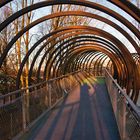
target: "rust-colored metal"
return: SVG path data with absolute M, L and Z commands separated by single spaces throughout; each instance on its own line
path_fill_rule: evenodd
M 86 49 L 92 49 L 94 51 L 95 51 L 95 47 L 94 50 L 93 47 L 89 46 L 91 47 L 89 47 L 85 49 L 84 47 L 80 48 L 79 50 L 77 49 L 74 51 L 78 53 L 79 53 L 79 51 L 87 51 L 85 52 L 90 51 Z M 78 54 L 74 54 L 70 57 L 73 57 L 77 55 Z M 67 64 L 72 64 L 70 62 Z M 107 51 L 106 49 L 106 51 L 104 50 L 106 53 Z M 70 61 L 72 60 L 70 59 L 69 59 Z M 97 51 L 97 48 L 96 49 Z M 98 49 L 99 49 L 99 48 L 98 47 Z M 66 66 L 66 68 L 67 68 L 67 67 Z M 77 51 L 78 51 L 78 52 L 77 52 Z
M 56 58 L 55 56 L 53 61 L 52 59 L 51 62 L 54 62 Z M 80 36 L 80 37 L 77 38 L 84 38 Z M 91 40 L 86 40 L 89 41 L 93 41 Z M 95 38 L 93 37 L 95 36 L 91 37 L 91 38 Z M 53 54 L 54 54 L 56 50 L 55 50 Z M 59 54 L 60 53 L 56 54 L 59 55 Z M 53 56 L 49 57 L 52 58 L 52 57 Z M 82 39 L 81 41 L 83 41 Z M 85 39 L 84 41 L 86 41 Z M 75 47 L 74 45 L 73 47 Z M 49 67 L 48 69 L 50 69 Z M 75 38 L 74 39 L 75 41 Z M 66 43 L 67 43 L 67 42 L 66 41 Z M 70 45 L 70 44 L 69 43 L 69 45 Z M 81 45 L 81 44 L 80 43 L 80 45 Z M 58 48 L 59 48 L 59 47 L 58 46 Z M 120 56 L 119 55 L 119 57 L 120 57 Z M 49 62 L 48 63 L 49 65 Z M 57 63 L 58 65 L 58 62 Z M 47 66 L 46 65 L 46 67 L 47 67 Z M 50 67 L 51 67 L 51 66 L 50 65 Z M 46 70 L 45 69 L 45 71 L 46 71 Z M 46 75 L 46 74 L 45 73 L 45 75 Z M 48 75 L 49 75 L 49 74 L 48 73 Z
M 139 22 L 140 22 L 140 9 L 137 8 L 137 7 L 127 0 L 117 0 L 119 1 L 113 0 L 109 0 L 107 1 L 111 2 L 126 12 L 130 15 L 136 20 Z
M 17 79 L 17 87 L 19 88 L 20 81 L 20 77 L 24 68 L 25 64 L 34 50 L 45 40 L 47 40 L 45 44 L 38 50 L 31 63 L 30 68 L 28 79 L 30 84 L 30 82 L 34 65 L 39 55 L 45 47 L 45 45 L 49 45 L 51 41 L 55 38 L 59 39 L 54 45 L 60 44 L 58 48 L 54 49 L 52 54 L 53 58 L 49 57 L 46 63 L 44 70 L 44 79 L 51 74 L 53 64 L 55 67 L 53 73 L 53 75 L 61 74 L 68 72 L 76 70 L 80 68 L 86 69 L 90 65 L 87 61 L 93 62 L 92 57 L 95 58 L 96 54 L 99 56 L 94 65 L 98 69 L 102 68 L 104 62 L 106 57 L 111 58 L 107 65 L 108 68 L 111 62 L 114 69 L 114 74 L 117 70 L 117 74 L 118 81 L 121 85 L 126 87 L 128 94 L 131 88 L 135 89 L 132 96 L 133 101 L 137 102 L 140 86 L 140 78 L 139 80 L 140 72 L 140 63 L 139 61 L 140 49 L 136 41 L 123 29 L 120 26 L 104 17 L 88 12 L 76 11 L 66 11 L 68 12 L 63 12 L 51 14 L 38 19 L 30 24 L 20 31 L 18 33 L 7 45 L 6 48 L 0 58 L 0 67 L 1 67 L 9 51 L 13 46 L 16 41 L 26 32 L 33 27 L 44 21 L 54 18 L 64 16 L 83 16 L 93 18 L 105 23 L 111 26 L 122 34 L 132 45 L 136 50 L 139 56 L 135 56 L 134 59 L 124 44 L 117 39 L 117 38 L 105 31 L 94 27 L 86 26 L 73 26 L 63 27 L 44 36 L 38 41 L 34 44 L 23 59 L 18 72 Z M 55 0 L 57 1 L 52 0 L 35 3 L 20 10 L 9 17 L 5 21 L 0 24 L 0 32 L 2 30 L 16 19 L 21 16 L 29 12 L 43 7 L 55 5 L 60 4 L 69 4 L 85 6 L 89 8 L 96 9 L 109 15 L 119 21 L 124 25 L 139 39 L 140 37 L 140 33 L 138 29 L 124 17 L 112 10 L 104 6 L 98 4 L 94 2 L 79 0 Z M 119 1 L 113 0 L 107 0 L 114 4 L 123 10 L 140 23 L 140 10 L 128 1 L 120 0 Z M 54 46 L 51 46 L 44 54 L 40 61 L 37 73 L 37 79 L 39 78 L 40 72 L 41 67 L 47 54 L 51 51 Z M 13 0 L 2 0 L 0 3 L 0 8 Z M 99 36 L 94 38 L 94 40 L 89 37 L 86 37 L 86 34 Z M 68 47 L 68 45 L 72 45 L 63 55 L 61 51 Z M 58 60 L 59 55 L 64 58 L 64 63 L 62 60 Z M 81 46 L 75 45 L 76 41 L 77 42 L 81 43 Z M 87 40 L 93 42 L 88 45 Z M 68 35 L 60 36 L 68 32 Z M 66 39 L 68 40 L 61 43 L 61 41 Z M 96 52 L 101 52 L 99 54 Z M 82 44 L 82 40 L 84 43 Z M 54 63 L 58 62 L 54 65 Z
M 76 55 L 72 55 L 70 59 L 69 57 L 70 62 L 72 57 L 73 58 L 75 56 L 77 56 L 77 53 Z M 68 62 L 68 64 L 73 64 L 69 62 Z M 93 49 L 93 48 L 92 47 L 92 49 Z M 87 51 L 87 50 L 86 49 L 86 51 Z M 117 58 L 116 59 L 117 61 Z M 67 69 L 67 66 L 66 67 Z
M 41 18 L 33 22 L 19 32 L 9 43 L 3 53 L 0 60 L 0 68 L 1 66 L 1 65 L 10 49 L 11 49 L 12 46 L 19 38 L 20 37 L 27 31 L 33 27 L 41 22 L 43 22 L 43 21 L 57 17 L 69 15 L 75 15 L 80 16 L 78 15 L 85 16 L 98 19 L 106 23 L 107 23 L 115 28 L 120 32 L 125 35 L 125 38 L 126 36 L 128 40 L 132 43 L 136 50 L 140 53 L 140 50 L 138 46 L 132 38 L 132 37 L 129 36 L 127 32 L 124 31 L 124 30 L 114 23 L 102 17 L 89 13 L 85 12 L 81 12 L 81 10 L 79 13 L 74 11 L 75 12 L 64 12 L 52 14 Z
M 13 0 L 1 0 L 0 3 L 0 8 L 7 4 L 8 3 L 12 1 Z
M 127 27 L 139 38 L 140 38 L 140 34 L 139 32 L 130 22 L 120 15 L 112 10 L 110 10 L 110 9 L 96 3 L 87 1 L 79 0 L 78 1 L 74 0 L 68 1 L 70 0 L 64 0 L 66 1 L 61 0 L 55 1 L 51 0 L 49 1 L 39 2 L 35 4 L 33 4 L 15 13 L 7 19 L 2 23 L 0 25 L 0 31 L 6 27 L 6 26 L 19 17 L 33 10 L 35 10 L 43 7 L 48 6 L 59 4 L 69 4 L 80 5 L 95 9 L 96 9 L 105 13 L 113 17 L 122 23 Z

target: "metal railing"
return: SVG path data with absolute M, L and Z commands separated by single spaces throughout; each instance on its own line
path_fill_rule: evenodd
M 66 94 L 70 92 L 78 83 L 74 75 L 75 75 L 81 72 L 77 71 L 66 75 L 46 81 L 23 89 L 12 92 L 6 95 L 0 96 L 0 140 L 6 140 L 11 139 L 19 134 L 21 134 L 26 131 L 38 120 L 38 118 L 44 114 L 52 108 L 65 97 L 66 97 Z
M 125 89 L 122 89 L 118 84 L 116 80 L 115 81 L 107 70 L 105 70 L 105 78 L 107 87 L 110 97 L 112 104 L 113 109 L 117 123 L 119 129 L 120 135 L 122 140 L 140 140 L 140 111 L 137 107 L 128 96 L 126 93 Z
M 27 130 L 39 119 L 58 103 L 63 99 L 66 97 L 67 93 L 69 93 L 75 86 L 79 84 L 77 78 L 76 80 L 77 75 L 84 73 L 88 75 L 99 76 L 105 76 L 106 82 L 106 83 L 112 104 L 112 105 L 118 126 L 122 140 L 139 140 L 140 136 L 140 113 L 138 109 L 125 92 L 117 83 L 112 77 L 109 72 L 105 69 L 101 71 L 94 71 L 91 67 L 90 69 L 82 70 L 75 72 L 56 78 L 35 85 L 13 92 L 10 93 L 6 95 L 0 96 L 0 140 L 6 140 L 11 139 L 19 134 L 21 134 Z

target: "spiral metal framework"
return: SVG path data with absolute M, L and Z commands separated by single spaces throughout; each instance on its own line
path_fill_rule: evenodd
M 15 42 L 26 32 L 35 26 L 44 21 L 58 17 L 65 16 L 83 16 L 98 20 L 107 24 L 115 29 L 121 33 L 133 46 L 137 53 L 131 54 L 125 45 L 119 39 L 108 32 L 101 29 L 95 27 L 79 25 L 80 26 L 67 26 L 60 28 L 45 35 L 40 39 L 30 48 L 28 52 L 23 59 L 18 72 L 17 77 L 17 88 L 21 87 L 20 86 L 20 79 L 25 65 L 28 60 L 31 56 L 33 52 L 37 47 L 39 48 L 33 58 L 30 64 L 28 78 L 30 86 L 32 84 L 33 70 L 35 63 L 40 56 L 43 51 L 44 53 L 40 59 L 36 75 L 36 82 L 40 82 L 41 80 L 45 80 L 53 77 L 57 77 L 68 73 L 76 71 L 80 69 L 87 69 L 90 67 L 100 72 L 104 67 L 111 70 L 113 75 L 121 86 L 126 88 L 128 94 L 132 88 L 133 92 L 131 97 L 134 102 L 136 102 L 138 98 L 140 87 L 140 63 L 139 59 L 140 49 L 137 42 L 134 39 L 129 33 L 119 25 L 105 17 L 94 14 L 89 12 L 77 11 L 66 11 L 64 12 L 56 13 L 44 16 L 34 21 L 20 31 L 14 37 L 7 45 L 0 59 L 0 67 L 2 67 L 3 63 L 7 56 L 9 51 L 13 47 Z M 0 31 L 1 31 L 15 20 L 21 16 L 31 11 L 44 7 L 61 4 L 68 4 L 84 6 L 90 8 L 95 9 L 107 14 L 112 17 L 119 21 L 124 25 L 139 39 L 140 37 L 140 33 L 138 29 L 126 18 L 114 11 L 106 7 L 96 3 L 90 1 L 76 0 L 51 0 L 39 2 L 24 8 L 13 14 L 0 24 Z M 140 21 L 140 10 L 130 2 L 125 0 L 106 0 L 111 3 L 112 3 L 127 13 L 139 23 Z M 4 6 L 13 0 L 6 0 L 0 2 L 0 8 Z M 58 40 L 52 45 L 53 39 Z M 43 46 L 41 42 L 45 42 Z

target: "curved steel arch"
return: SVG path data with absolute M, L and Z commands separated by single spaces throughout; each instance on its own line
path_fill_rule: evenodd
M 74 55 L 76 54 L 72 54 L 69 59 L 70 61 L 71 59 L 71 58 L 78 55 L 79 54 Z M 108 53 L 109 56 L 113 56 L 110 58 L 115 58 L 113 57 L 115 56 L 110 53 Z M 95 48 L 94 48 L 90 46 L 88 47 L 92 50 L 95 50 Z M 79 50 L 77 49 L 74 50 L 78 53 L 79 53 Z M 99 50 L 100 52 L 101 50 L 101 48 L 100 50 L 98 46 L 96 49 L 98 48 Z M 90 50 L 85 50 L 85 48 L 83 48 L 83 50 L 88 51 Z M 107 54 L 107 50 L 104 50 L 106 52 Z M 71 64 L 69 61 L 68 64 Z M 82 50 L 81 48 L 80 52 Z M 115 59 L 111 60 L 114 61 L 114 60 Z M 103 51 L 103 48 L 102 50 Z M 66 67 L 67 69 L 67 66 Z
M 120 8 L 122 9 L 129 14 L 136 20 L 139 22 L 140 22 L 140 10 L 134 5 L 130 3 L 132 2 L 121 0 L 118 1 L 114 0 L 107 0 L 110 2 L 114 4 Z
M 95 54 L 90 63 L 89 69 L 90 67 L 91 69 L 91 65 L 93 64 L 93 62 L 98 55 L 102 54 L 102 52 L 97 52 L 99 53 Z
M 19 79 L 17 82 L 18 84 L 19 82 L 20 78 L 19 78 L 21 74 L 22 72 L 22 70 L 26 62 L 26 61 L 31 53 L 34 49 L 35 48 L 37 47 L 36 42 L 35 44 L 29 51 L 24 58 L 20 66 L 20 69 L 19 69 L 17 77 L 19 77 L 16 79 Z M 47 44 L 46 43 L 41 47 L 45 47 Z M 51 49 L 50 47 L 48 51 L 46 52 L 48 53 L 50 49 L 51 51 Z M 49 35 L 44 36 L 46 37 L 51 36 Z M 42 42 L 42 40 L 41 38 L 39 41 L 39 43 L 41 39 Z M 46 39 L 44 37 L 42 38 Z M 40 47 L 41 51 L 43 48 L 41 49 Z M 56 33 L 55 31 L 54 33 Z M 38 42 L 37 44 L 39 44 Z M 66 32 L 67 32 L 67 31 L 66 30 Z M 38 54 L 38 53 L 37 52 L 37 54 Z
M 130 3 L 132 2 L 120 0 L 119 1 L 113 0 L 106 0 L 108 1 L 119 7 L 129 14 L 139 22 L 140 22 L 140 10 L 134 5 Z M 7 0 L 5 1 L 0 1 L 0 8 L 6 4 L 14 0 Z
M 90 69 L 89 64 L 91 60 L 91 57 L 93 57 L 93 51 L 91 56 L 90 53 L 86 61 L 85 59 L 85 63 L 86 62 L 83 66 L 83 69 L 85 69 L 89 67 Z
M 48 53 L 51 48 L 55 48 L 53 46 L 47 50 L 43 57 L 44 60 L 46 54 Z M 42 50 L 44 49 L 42 47 L 44 46 L 45 48 L 46 44 L 46 43 L 40 48 Z M 97 37 L 93 37 L 91 38 L 95 38 L 98 39 L 96 38 L 100 39 Z M 67 43 L 69 41 L 64 42 Z M 59 49 L 59 45 L 57 48 Z M 80 38 L 82 38 L 81 35 Z M 54 39 L 52 38 L 51 38 L 52 40 Z M 101 39 L 102 41 L 103 41 L 103 39 Z M 50 41 L 49 39 L 48 43 Z M 38 51 L 37 54 L 38 56 Z M 42 60 L 41 61 L 43 64 Z M 67 32 L 66 30 L 65 32 Z M 74 35 L 76 35 L 75 33 Z M 105 42 L 101 42 L 103 43 Z M 87 31 L 87 33 L 88 33 L 88 32 Z M 91 33 L 91 32 L 90 31 L 90 33 Z M 82 34 L 83 34 L 83 33 L 82 32 Z M 104 40 L 104 41 L 105 41 L 106 40 Z M 98 42 L 98 41 L 97 40 L 97 42 Z M 109 43 L 109 42 L 108 41 L 108 43 Z M 63 42 L 63 44 L 64 44 L 64 43 Z M 115 49 L 115 48 L 114 47 L 114 49 Z M 34 59 L 33 60 L 34 62 Z
M 98 31 L 98 32 L 96 32 L 97 35 L 99 31 L 100 31 L 100 35 L 103 35 L 103 32 L 105 34 L 104 37 L 105 35 L 107 39 L 108 34 L 110 37 L 110 38 L 114 38 L 114 43 L 118 42 L 120 44 L 116 45 L 118 46 L 121 51 L 122 49 L 126 51 L 124 52 L 127 52 L 127 55 L 128 53 L 130 58 L 131 56 L 127 50 L 128 49 L 123 48 L 125 47 L 119 47 L 124 45 L 120 42 L 118 41 L 117 40 L 117 39 L 112 36 L 110 36 L 107 32 L 105 32 L 98 29 L 96 29 L 92 27 L 90 27 L 92 29 L 94 29 L 94 31 Z M 88 29 L 89 27 L 88 27 L 84 27 Z M 124 56 L 127 57 L 128 59 L 128 56 Z M 128 64 L 130 62 L 129 60 Z M 76 28 L 77 28 L 77 27 L 76 26 Z M 125 54 L 124 53 L 124 55 L 125 55 Z M 131 62 L 132 62 L 132 61 L 131 60 Z
M 57 64 L 54 66 L 56 70 L 58 63 L 56 63 Z M 78 55 L 74 56 L 76 57 L 80 56 Z M 58 67 L 59 69 L 60 67 L 60 63 Z M 66 56 L 62 57 L 65 59 Z M 73 50 L 71 50 L 71 53 L 72 53 Z M 69 56 L 70 54 L 70 53 L 68 54 Z M 65 69 L 64 71 L 66 71 Z M 79 46 L 78 45 L 78 47 L 79 47 Z M 68 57 L 68 56 L 67 55 L 67 57 Z M 72 56 L 72 58 L 73 58 L 73 57 Z M 77 61 L 76 60 L 76 62 L 77 62 Z M 67 62 L 66 61 L 66 63 L 67 63 Z M 66 67 L 66 66 L 65 65 L 65 67 Z M 76 69 L 76 68 L 75 67 L 75 69 Z M 54 69 L 54 71 L 55 71 L 55 70 Z M 53 74 L 54 76 L 54 73 Z M 55 76 L 56 76 L 56 75 L 55 74 Z
M 100 59 L 102 59 L 103 58 L 105 54 L 101 54 L 96 61 L 93 68 L 95 71 L 97 66 L 97 70 L 98 70 Z
M 46 64 L 44 72 L 45 71 L 47 70 L 47 65 Z M 80 37 L 76 37 L 78 38 L 82 38 L 81 35 Z M 44 75 L 44 79 L 46 74 L 46 72 Z M 74 39 L 75 41 L 75 38 L 73 38 L 70 40 Z M 86 40 L 89 41 L 93 41 L 91 40 Z M 52 57 L 51 55 L 50 60 Z M 69 41 L 68 39 L 67 43 Z M 56 51 L 58 49 L 57 47 Z M 55 54 L 55 49 L 54 52 Z M 51 61 L 52 62 L 55 60 Z M 83 41 L 82 39 L 81 41 Z M 88 37 L 89 37 L 89 36 L 88 35 Z M 91 38 L 92 38 L 92 37 L 91 36 Z M 68 45 L 69 45 L 69 44 L 68 43 Z M 70 43 L 70 45 L 71 45 L 71 44 Z M 59 53 L 58 54 L 59 56 Z M 48 63 L 49 65 L 49 62 Z M 49 74 L 48 73 L 48 75 L 49 75 Z
M 93 56 L 93 54 L 92 55 L 89 54 L 87 60 L 85 60 L 85 62 L 82 62 L 87 64 L 83 66 L 83 69 L 85 69 L 88 68 L 88 61 L 91 60 L 92 56 Z M 97 63 L 97 68 L 95 69 L 95 74 L 97 70 L 97 73 L 98 73 L 98 71 L 100 66 L 99 63 Z M 94 72 L 94 68 L 97 61 L 98 61 L 98 59 L 96 59 L 96 61 L 94 60 L 95 61 L 94 67 L 92 67 Z M 107 55 L 102 53 L 101 55 L 106 56 Z M 89 62 L 89 63 L 91 63 Z M 108 56 L 107 56 L 108 57 Z M 87 62 L 87 63 L 86 62 Z M 101 66 L 102 67 L 102 66 Z M 97 74 L 98 75 L 98 74 Z
M 121 51 L 123 48 L 119 47 L 124 45 L 121 45 L 119 46 L 117 45 Z M 101 37 L 103 35 L 103 31 L 100 35 Z M 94 34 L 96 34 L 95 30 L 94 29 Z M 107 33 L 105 36 L 107 37 Z M 131 57 L 130 53 L 129 56 Z M 98 29 L 97 28 L 97 30 L 98 30 Z M 98 33 L 97 32 L 97 34 L 98 34 Z M 102 34 L 102 35 L 101 36 L 101 34 Z M 110 37 L 111 37 L 111 36 L 110 35 Z M 115 40 L 114 39 L 114 41 L 115 41 Z M 116 44 L 116 43 L 115 42 L 115 44 Z M 122 52 L 123 52 L 123 51 L 122 50 Z M 125 55 L 125 54 L 124 53 L 124 55 Z M 132 61 L 131 60 L 131 62 L 132 62 Z
M 39 50 L 36 54 L 34 60 L 33 58 L 33 63 L 31 65 L 31 70 L 29 72 L 29 77 L 30 77 L 32 73 L 32 69 L 36 59 L 39 54 L 47 44 L 47 42 L 51 42 L 49 41 L 54 40 L 52 39 L 56 37 L 55 35 L 54 37 L 48 40 Z M 22 72 L 22 70 L 26 62 L 26 60 L 29 56 L 29 54 L 31 54 L 29 49 L 29 53 L 28 51 L 27 55 L 23 60 L 20 67 L 19 72 Z M 50 47 L 46 52 L 44 55 L 48 53 L 53 47 Z M 97 39 L 98 38 L 99 40 L 99 37 L 93 37 L 91 38 L 96 38 Z M 65 31 L 65 33 L 68 32 L 70 31 Z M 103 41 L 104 41 L 106 40 L 100 39 Z M 89 32 L 85 32 L 83 33 L 87 33 Z M 82 33 L 81 33 L 79 34 L 84 34 Z M 33 51 L 33 49 L 30 50 Z M 18 76 L 16 77 L 21 77 L 19 76 Z M 19 81 L 16 82 L 19 83 Z M 58 36 L 60 35 L 59 33 Z M 81 35 L 80 37 L 82 38 Z M 90 33 L 92 33 L 91 31 Z M 76 35 L 75 33 L 74 35 Z M 68 36 L 70 36 L 69 34 Z M 67 42 L 68 42 L 68 41 L 67 40 Z M 107 44 L 107 41 L 106 42 Z M 109 42 L 108 41 L 108 43 L 109 43 Z M 58 48 L 59 48 L 59 47 L 58 46 Z M 114 47 L 114 49 L 115 49 L 115 48 Z M 21 73 L 20 74 L 21 76 Z
M 80 10 L 80 12 L 76 14 L 75 10 L 74 12 L 64 12 L 52 14 L 41 18 L 33 22 L 19 32 L 9 43 L 4 51 L 2 57 L 1 55 L 0 64 L 0 68 L 2 64 L 2 63 L 4 60 L 8 52 L 16 41 L 18 41 L 16 40 L 20 37 L 27 31 L 36 25 L 39 24 L 39 23 L 52 18 L 61 16 L 70 15 L 70 14 L 73 15 L 81 15 L 93 18 L 99 19 L 99 20 L 109 24 L 109 25 L 113 27 L 123 34 L 131 43 L 138 52 L 139 53 L 140 53 L 140 49 L 136 43 L 132 38 L 133 37 L 128 36 L 130 35 L 120 27 L 114 23 L 109 20 L 105 19 L 107 18 L 100 17 L 100 16 L 85 12 L 81 12 Z
M 89 28 L 89 27 L 84 27 L 87 30 L 87 29 L 93 29 L 93 27 L 92 28 L 91 27 Z M 120 44 L 122 44 L 122 46 L 124 45 L 122 43 L 120 43 L 117 45 L 119 48 L 121 45 Z M 115 45 L 118 42 L 116 39 L 114 39 Z M 100 34 L 103 34 L 103 31 L 100 31 L 99 29 L 96 29 L 97 30 L 101 32 Z M 106 37 L 108 36 L 106 36 L 108 33 L 106 33 L 106 35 L 105 35 Z M 110 36 L 112 38 L 112 36 Z M 123 47 L 121 49 L 123 49 Z M 77 26 L 76 26 L 77 29 Z M 97 32 L 98 35 L 98 32 Z M 129 62 L 127 61 L 129 63 Z M 94 28 L 95 29 L 95 28 Z M 116 41 L 117 41 L 117 42 Z M 129 53 L 128 53 L 129 54 Z
M 57 64 L 58 64 L 58 63 L 57 62 Z
M 4 0 L 6 1 L 3 0 L 1 1 L 0 2 L 0 8 L 7 4 L 8 3 L 12 1 L 13 0 Z
M 79 64 L 81 67 L 79 68 L 84 69 L 84 65 L 87 61 L 87 60 L 91 54 L 93 54 L 92 50 L 91 52 L 86 52 L 85 55 L 82 56 L 83 58 L 82 57 L 80 62 L 79 60 Z M 93 46 L 92 46 L 93 48 L 95 47 Z M 73 70 L 73 67 L 72 68 Z
M 117 68 L 120 69 L 122 68 L 119 68 L 119 65 L 117 65 Z M 118 72 L 123 71 L 121 70 Z M 123 65 L 121 64 L 120 64 L 121 66 Z M 124 75 L 120 76 L 123 77 L 123 76 Z M 121 81 L 120 79 L 119 81 Z M 72 58 L 73 58 L 73 57 L 72 56 Z M 117 58 L 116 57 L 116 59 L 117 59 Z M 69 61 L 69 63 L 70 63 L 70 62 Z M 57 64 L 58 64 L 58 63 L 57 62 Z M 59 67 L 60 67 L 60 66 L 59 65 Z M 123 80 L 123 79 L 122 78 L 122 80 Z
M 50 5 L 63 4 L 68 4 L 81 5 L 92 8 L 97 9 L 105 13 L 106 13 L 120 21 L 136 35 L 139 40 L 140 36 L 140 32 L 127 20 L 117 13 L 105 7 L 98 4 L 92 2 L 79 0 L 80 1 L 73 0 L 69 1 L 69 0 L 64 1 L 62 0 L 57 1 L 59 0 L 53 1 L 52 0 L 45 2 L 47 1 L 37 3 L 27 7 L 21 10 L 14 14 L 10 17 L 6 19 L 3 23 L 0 24 L 1 25 L 0 28 L 1 30 L 10 23 L 15 19 L 23 14 L 33 10 L 36 9 L 46 6 Z M 107 36 L 109 37 L 104 37 L 108 40 L 109 40 L 115 44 L 124 56 L 125 65 L 126 65 L 128 72 L 130 75 L 131 77 L 131 73 L 133 74 L 134 78 L 136 81 L 136 87 L 138 87 L 138 85 L 140 89 L 140 85 L 138 81 L 139 80 L 137 74 L 140 75 L 139 72 L 138 67 L 136 67 L 136 66 L 132 58 L 132 57 L 123 44 L 116 39 L 112 36 Z M 108 0 L 114 2 L 115 5 L 119 7 L 123 10 L 127 12 L 129 14 L 134 18 L 139 21 L 140 21 L 139 10 L 130 3 L 128 2 L 127 2 L 125 7 L 124 2 L 125 1 L 121 0 L 118 2 L 117 2 L 114 0 Z M 29 29 L 27 28 L 32 26 L 30 25 L 23 30 L 18 33 L 8 45 L 9 45 L 9 50 L 7 48 L 0 59 L 0 68 L 8 52 L 10 49 L 10 44 L 12 48 L 12 42 L 14 45 L 14 43 L 24 32 L 25 31 Z M 118 26 L 114 25 L 114 23 L 112 24 L 120 30 L 117 31 L 125 33 L 125 36 L 130 42 L 136 49 L 139 54 L 140 50 L 140 49 L 135 41 L 124 31 Z M 8 0 L 3 2 L 0 2 L 0 7 L 13 0 Z M 108 35 L 103 31 L 100 32 L 100 31 L 96 29 L 96 34 L 101 35 L 102 37 L 101 32 L 104 33 L 104 36 Z M 37 42 L 36 45 L 37 47 L 39 44 L 39 42 Z M 64 30 L 68 30 L 71 28 L 67 27 L 68 28 Z M 128 74 L 128 78 L 132 79 L 130 78 Z M 39 21 L 40 20 L 41 22 L 41 19 L 37 20 Z M 84 29 L 82 30 L 86 30 L 88 29 Z M 134 69 L 133 71 L 133 67 L 134 65 Z M 33 22 L 36 24 L 38 23 Z M 52 36 L 53 34 L 49 35 Z M 26 55 L 25 58 L 27 58 Z M 106 18 L 102 19 L 103 20 Z M 64 31 L 63 29 L 62 32 Z M 135 11 L 134 9 L 135 7 Z M 127 59 L 128 57 L 128 61 Z M 134 71 L 134 75 L 133 73 Z M 31 9 L 28 9 L 29 8 Z
M 106 55 L 101 60 L 100 62 L 100 65 L 101 67 L 98 67 L 97 73 L 99 71 L 99 73 L 103 71 L 104 63 L 106 60 L 109 57 Z M 116 72 L 117 76 L 115 79 L 118 77 L 118 74 Z M 113 77 L 114 77 L 114 74 L 113 74 Z M 100 74 L 99 75 L 100 75 Z
M 43 59 L 45 59 L 45 55 L 46 56 L 48 52 L 46 52 L 43 57 L 41 61 L 41 65 L 43 63 Z M 41 66 L 42 65 L 39 66 L 38 76 L 39 78 L 39 73 Z M 97 40 L 97 37 L 92 36 L 94 37 L 91 38 L 96 38 Z M 104 42 L 100 42 L 100 43 L 104 44 Z M 73 44 L 73 43 L 69 44 L 66 46 Z M 95 42 L 99 42 L 98 40 Z M 67 43 L 69 41 L 64 42 Z M 103 41 L 102 37 L 101 40 Z M 90 31 L 90 33 L 91 33 L 91 32 Z M 80 37 L 81 39 L 81 36 Z M 99 39 L 100 38 L 98 38 L 98 39 Z M 84 41 L 84 40 L 83 39 L 83 41 Z M 86 41 L 86 40 L 85 39 L 85 41 Z M 104 39 L 104 41 L 105 41 L 105 40 Z M 108 41 L 108 43 L 109 43 L 109 42 Z M 63 44 L 64 44 L 64 43 L 63 42 Z M 62 44 L 61 43 L 61 45 L 62 45 Z M 59 48 L 59 47 L 58 46 L 58 48 Z M 114 48 L 115 50 L 115 47 Z M 112 47 L 112 49 L 113 49 L 113 48 Z M 117 53 L 117 52 L 116 51 L 116 53 Z M 119 54 L 119 53 L 118 52 L 118 54 Z
M 139 38 L 140 38 L 140 33 L 130 22 L 120 15 L 114 11 L 98 4 L 96 3 L 87 1 L 79 0 L 78 1 L 72 0 L 71 1 L 67 0 L 63 1 L 64 0 L 55 0 L 57 1 L 49 0 L 51 1 L 46 1 L 37 3 L 22 9 L 19 11 L 15 13 L 7 19 L 2 23 L 0 25 L 0 31 L 14 20 L 19 17 L 33 10 L 34 10 L 38 9 L 42 7 L 54 5 L 59 4 L 70 4 L 79 5 L 91 8 L 96 9 L 105 13 L 113 17 L 122 23 L 127 27 Z

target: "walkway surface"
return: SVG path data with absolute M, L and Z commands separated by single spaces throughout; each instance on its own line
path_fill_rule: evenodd
M 73 90 L 66 99 L 51 112 L 49 116 L 46 116 L 37 123 L 22 139 L 27 140 L 120 140 L 120 139 L 117 127 L 111 104 L 107 91 L 104 79 L 100 77 L 101 78 L 92 78 L 94 77 L 90 78 L 82 79 L 82 83 Z

